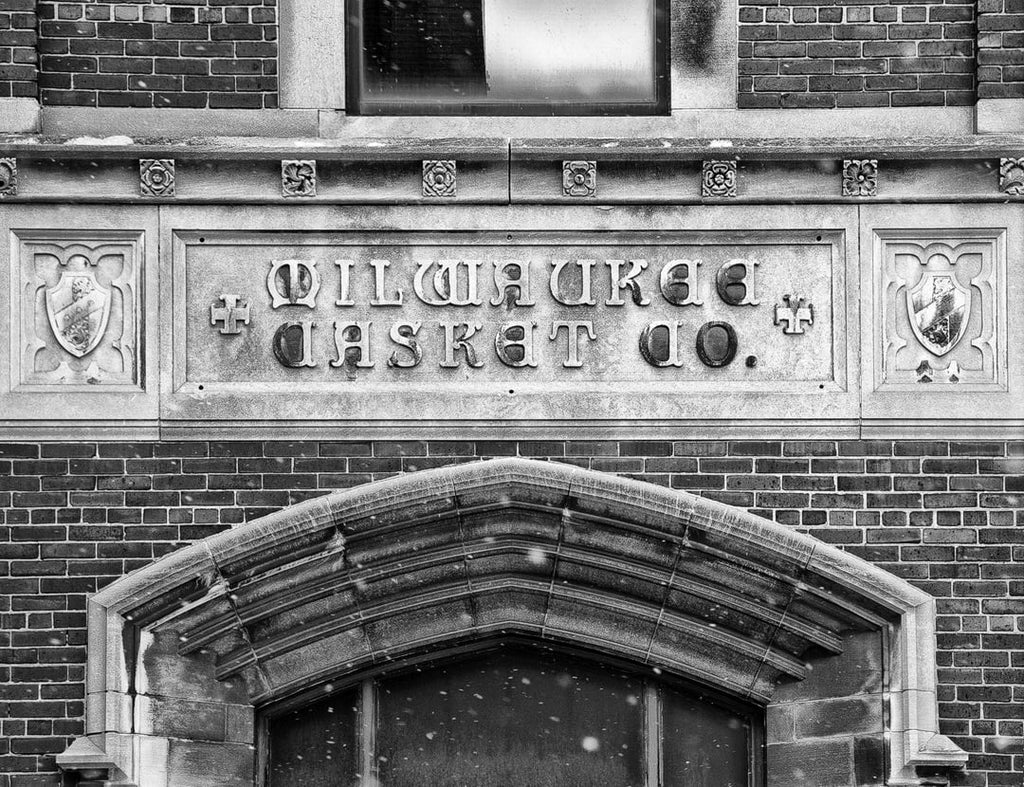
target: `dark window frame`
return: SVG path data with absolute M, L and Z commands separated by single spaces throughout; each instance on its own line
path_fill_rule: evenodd
M 363 0 L 346 0 L 345 59 L 345 75 L 346 113 L 350 115 L 369 116 L 578 116 L 649 116 L 670 114 L 670 0 L 654 0 L 655 50 L 655 99 L 650 102 L 569 102 L 565 101 L 543 102 L 477 102 L 473 101 L 442 103 L 426 99 L 422 102 L 367 98 L 361 95 L 364 69 L 364 54 L 361 36 Z
M 258 711 L 256 727 L 256 787 L 271 787 L 270 768 L 271 727 L 273 720 L 297 709 L 356 689 L 359 703 L 355 724 L 357 759 L 365 767 L 373 767 L 379 723 L 379 684 L 391 678 L 410 674 L 425 666 L 456 663 L 476 658 L 508 646 L 519 652 L 535 651 L 541 659 L 560 658 L 575 659 L 596 668 L 623 672 L 642 685 L 644 709 L 643 734 L 648 771 L 645 780 L 647 787 L 661 784 L 664 761 L 660 726 L 664 720 L 663 702 L 665 690 L 670 690 L 744 718 L 748 731 L 748 787 L 766 787 L 766 721 L 763 709 L 684 678 L 662 674 L 660 670 L 649 671 L 638 664 L 577 648 L 559 647 L 513 638 L 449 650 L 439 654 L 429 654 L 387 667 L 361 671 L 338 681 L 328 681 L 331 690 L 326 693 L 322 684 L 262 708 Z M 656 773 L 649 770 L 656 763 Z

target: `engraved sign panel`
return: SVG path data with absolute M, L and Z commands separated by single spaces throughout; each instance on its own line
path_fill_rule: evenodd
M 202 215 L 178 210 L 164 237 L 173 257 L 173 285 L 169 291 L 174 332 L 164 366 L 164 417 L 181 430 L 218 428 L 240 421 L 278 435 L 329 429 L 376 435 L 404 423 L 405 434 L 455 432 L 555 434 L 599 425 L 633 435 L 638 424 L 659 429 L 697 419 L 760 417 L 763 423 L 792 423 L 794 418 L 854 418 L 854 398 L 848 387 L 846 264 L 849 226 L 795 230 L 650 227 L 625 214 L 632 225 L 609 232 L 535 225 L 551 218 L 540 212 L 496 228 L 493 215 L 418 217 L 421 228 L 325 230 L 311 220 L 338 222 L 336 214 L 317 210 L 303 214 L 264 214 L 239 228 L 237 221 L 193 230 Z M 442 229 L 453 217 L 488 225 L 486 229 Z M 373 214 L 387 228 L 390 210 Z
M 426 233 L 248 236 L 244 234 L 204 232 L 201 238 L 184 234 L 186 353 L 181 386 L 203 385 L 204 392 L 219 385 L 272 384 L 285 390 L 328 386 L 343 391 L 395 388 L 428 382 L 457 388 L 467 383 L 508 386 L 562 382 L 628 384 L 713 382 L 726 388 L 835 383 L 832 341 L 832 243 L 811 238 L 745 237 L 739 242 L 709 235 L 618 233 L 614 242 L 587 235 L 482 233 L 464 237 Z M 736 337 L 737 350 L 710 375 L 695 344 L 702 325 L 727 322 Z M 815 318 L 798 336 L 776 331 L 773 305 L 796 291 L 815 308 Z M 231 337 L 211 327 L 211 315 L 222 321 L 228 296 L 246 305 L 248 320 Z

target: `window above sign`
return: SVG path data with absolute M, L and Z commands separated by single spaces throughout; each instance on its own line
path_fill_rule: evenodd
M 668 110 L 667 48 L 668 26 L 664 0 L 373 0 L 350 0 L 348 38 L 348 108 L 352 114 L 487 115 L 631 115 L 664 113 Z

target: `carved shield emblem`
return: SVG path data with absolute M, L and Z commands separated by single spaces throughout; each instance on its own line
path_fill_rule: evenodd
M 923 346 L 937 356 L 945 355 L 956 346 L 966 331 L 971 307 L 971 291 L 961 286 L 951 270 L 937 272 L 925 272 L 916 286 L 907 291 L 908 310 L 912 329 Z
M 99 284 L 93 272 L 87 269 L 64 270 L 56 287 L 46 289 L 46 305 L 48 320 L 57 342 L 72 355 L 81 358 L 96 348 L 105 332 L 109 318 L 111 301 L 110 291 Z

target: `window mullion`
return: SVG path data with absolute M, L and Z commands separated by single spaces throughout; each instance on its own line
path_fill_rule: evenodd
M 373 787 L 378 784 L 375 754 L 377 725 L 377 710 L 375 685 L 373 680 L 368 679 L 361 682 L 360 693 L 360 732 L 359 737 L 360 787 Z
M 661 705 L 662 698 L 658 686 L 648 681 L 644 686 L 645 730 L 644 738 L 646 750 L 646 787 L 658 787 L 662 784 L 661 727 L 662 710 Z

